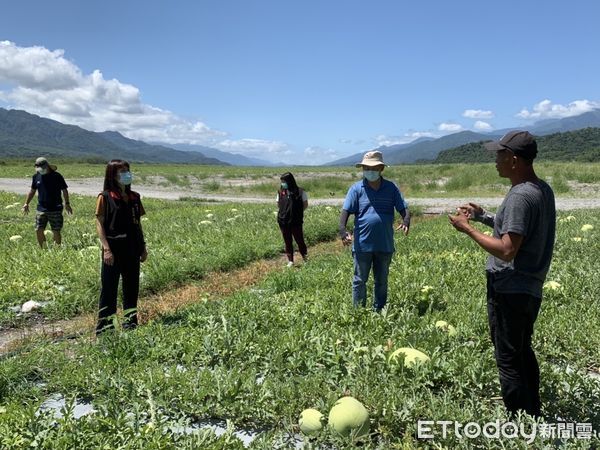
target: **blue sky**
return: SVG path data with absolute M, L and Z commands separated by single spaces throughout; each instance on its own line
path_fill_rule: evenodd
M 600 26 L 600 3 L 593 1 L 455 1 L 283 1 L 226 0 L 204 1 L 38 1 L 22 0 L 3 4 L 0 20 L 0 106 L 20 109 L 96 131 L 117 130 L 130 137 L 151 141 L 200 144 L 273 161 L 317 164 L 382 145 L 407 142 L 421 136 L 438 136 L 465 129 L 481 131 L 528 125 L 532 121 L 578 114 L 600 105 Z

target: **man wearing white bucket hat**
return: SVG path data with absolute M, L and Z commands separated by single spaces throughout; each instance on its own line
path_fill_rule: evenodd
M 356 164 L 357 168 L 363 168 L 363 179 L 350 187 L 346 196 L 340 218 L 339 232 L 344 246 L 353 243 L 354 274 L 352 288 L 354 307 L 366 306 L 366 285 L 371 268 L 373 268 L 374 282 L 373 306 L 376 311 L 380 311 L 385 305 L 387 301 L 388 279 L 389 269 L 394 251 L 394 209 L 403 217 L 403 221 L 396 229 L 408 234 L 410 223 L 408 207 L 399 189 L 393 182 L 384 179 L 381 175 L 385 167 L 382 153 L 378 151 L 370 151 L 365 154 L 361 162 Z M 346 229 L 349 214 L 354 214 L 354 237 Z

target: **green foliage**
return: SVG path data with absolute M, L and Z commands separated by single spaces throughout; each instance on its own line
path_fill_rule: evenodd
M 364 404 L 370 414 L 371 434 L 362 448 L 543 448 L 541 439 L 529 446 L 522 440 L 455 439 L 452 434 L 429 441 L 415 439 L 418 419 L 484 423 L 507 419 L 502 404 L 492 399 L 500 394 L 485 310 L 484 252 L 465 236 L 455 232 L 443 217 L 414 224 L 409 237 L 397 235 L 389 285 L 389 304 L 382 314 L 351 307 L 352 258 L 349 251 L 315 257 L 300 269 L 275 271 L 260 285 L 220 301 L 207 300 L 131 332 L 114 332 L 93 343 L 86 340 L 58 343 L 40 341 L 0 362 L 0 435 L 3 448 L 70 448 L 135 448 L 242 448 L 241 442 L 230 433 L 217 438 L 208 432 L 194 436 L 177 434 L 175 425 L 210 419 L 230 420 L 235 429 L 263 429 L 251 448 L 274 448 L 283 436 L 294 435 L 300 411 L 313 407 L 326 414 L 341 395 L 352 395 Z M 534 345 L 541 367 L 543 409 L 550 421 L 588 422 L 600 431 L 600 382 L 588 375 L 589 368 L 600 366 L 600 349 L 598 265 L 600 210 L 559 216 L 554 260 L 548 279 L 561 284 L 555 289 L 545 289 L 542 309 L 535 328 Z M 54 394 L 90 401 L 97 412 L 82 419 L 35 416 L 35 411 L 45 399 Z M 421 350 L 432 358 L 428 364 L 411 368 L 387 363 L 391 351 L 404 345 Z M 352 437 L 340 438 L 326 428 L 310 441 L 315 448 L 352 448 Z M 435 327 L 436 320 L 445 320 L 456 327 L 457 335 L 452 337 Z M 587 448 L 599 441 L 569 442 L 563 448 Z M 582 224 L 593 224 L 593 230 L 581 231 Z
M 578 130 L 536 137 L 538 145 L 538 156 L 535 161 L 565 161 L 600 162 L 600 128 L 586 128 Z M 440 152 L 434 161 L 436 163 L 476 163 L 493 161 L 493 153 L 486 151 L 483 145 L 483 141 L 470 143 Z
M 206 204 L 189 201 L 174 202 L 145 199 L 144 204 L 147 213 L 142 222 L 150 255 L 148 261 L 142 265 L 142 294 L 146 294 L 201 278 L 210 270 L 230 270 L 257 259 L 274 256 L 283 251 L 283 242 L 275 217 L 276 205 Z M 32 300 L 49 302 L 43 310 L 46 316 L 52 318 L 67 317 L 96 308 L 99 289 L 100 251 L 93 213 L 95 199 L 74 195 L 71 200 L 75 213 L 72 217 L 65 214 L 65 226 L 63 230 L 63 246 L 57 247 L 51 242 L 48 250 L 40 250 L 33 229 L 35 210 L 28 216 L 22 216 L 20 208 L 23 199 L 14 194 L 0 193 L 0 251 L 3 257 L 0 263 L 0 323 L 15 323 L 19 319 L 8 308 Z M 306 211 L 305 234 L 308 245 L 335 237 L 339 211 L 329 207 L 312 207 Z M 8 239 L 14 235 L 22 235 L 21 241 L 12 242 Z

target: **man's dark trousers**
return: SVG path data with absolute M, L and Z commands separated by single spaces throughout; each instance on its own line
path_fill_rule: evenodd
M 515 415 L 518 410 L 522 410 L 533 416 L 540 416 L 541 403 L 539 395 L 540 379 L 539 367 L 531 343 L 533 332 L 533 326 L 538 315 L 541 303 L 541 299 L 525 293 L 497 293 L 493 287 L 493 274 L 487 273 L 487 298 L 488 318 L 491 336 L 495 351 L 495 357 L 499 373 L 502 396 L 506 407 L 511 415 Z

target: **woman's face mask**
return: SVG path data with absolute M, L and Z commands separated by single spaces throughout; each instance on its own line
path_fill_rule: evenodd
M 286 182 L 282 182 L 281 184 L 281 188 L 285 190 L 289 189 L 288 188 L 288 184 Z
M 363 174 L 364 178 L 371 182 L 373 182 L 377 181 L 380 177 L 381 172 L 376 170 L 363 170 Z
M 133 177 L 130 171 L 122 171 L 124 172 L 119 172 L 119 183 L 122 185 L 127 186 L 131 184 L 133 179 Z
M 46 175 L 48 172 L 48 171 L 47 167 L 36 167 L 36 172 L 42 175 Z

